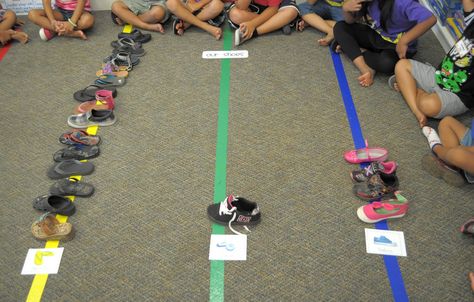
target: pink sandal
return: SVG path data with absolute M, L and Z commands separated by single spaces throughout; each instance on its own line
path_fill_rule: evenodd
M 88 101 L 83 103 L 76 107 L 75 112 L 76 113 L 82 113 L 90 111 L 93 109 L 98 110 L 113 110 L 115 105 L 113 96 L 111 91 L 105 90 L 100 90 L 96 92 L 96 100 Z
M 348 151 L 344 152 L 344 158 L 347 162 L 355 164 L 366 162 L 381 162 L 385 161 L 388 157 L 388 150 L 384 148 L 376 147 L 369 147 L 366 139 L 366 147 L 360 149 Z

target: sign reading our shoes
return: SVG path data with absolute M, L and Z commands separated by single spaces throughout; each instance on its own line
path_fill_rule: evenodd
M 230 58 L 234 59 L 239 58 L 248 58 L 248 51 L 246 50 L 234 50 L 232 51 L 203 51 L 202 56 L 203 59 L 221 59 Z

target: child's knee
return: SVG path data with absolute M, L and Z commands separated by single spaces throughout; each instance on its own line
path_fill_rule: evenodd
M 395 73 L 398 73 L 404 71 L 411 71 L 411 64 L 409 60 L 407 59 L 401 59 L 396 63 L 395 68 Z
M 418 109 L 425 115 L 429 117 L 437 117 L 441 110 L 441 102 L 438 97 L 436 93 L 429 94 L 427 93 L 422 93 L 424 94 L 420 96 L 417 106 L 418 104 Z
M 243 16 L 242 12 L 244 12 L 236 7 L 234 7 L 228 12 L 228 16 L 230 20 L 234 23 L 239 24 L 243 22 Z
M 224 9 L 224 3 L 220 0 L 212 0 L 208 5 L 208 6 L 212 12 L 219 13 Z
M 447 116 L 443 118 L 442 118 L 440 122 L 438 127 L 441 128 L 450 128 L 452 124 L 456 121 L 452 116 Z
M 111 6 L 111 9 L 114 13 L 118 11 L 118 10 L 125 9 L 129 9 L 124 2 L 120 0 L 117 0 L 113 2 Z
M 89 14 L 83 14 L 81 17 L 79 22 L 81 23 L 80 26 L 81 28 L 79 29 L 86 29 L 90 28 L 94 25 L 95 19 L 93 15 Z

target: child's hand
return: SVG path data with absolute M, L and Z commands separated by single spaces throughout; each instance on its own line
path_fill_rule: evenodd
M 352 12 L 352 13 L 360 11 L 361 7 L 362 9 L 362 3 L 365 1 L 357 0 L 347 0 L 349 1 L 345 1 L 343 5 L 343 10 L 347 12 Z
M 255 27 L 252 23 L 248 22 L 243 22 L 242 24 L 241 22 L 239 29 L 240 27 L 241 32 L 243 35 L 244 40 L 250 39 L 252 36 L 255 29 Z
M 399 57 L 399 59 L 404 59 L 406 58 L 406 54 L 408 47 L 409 46 L 400 39 L 396 46 L 396 51 Z

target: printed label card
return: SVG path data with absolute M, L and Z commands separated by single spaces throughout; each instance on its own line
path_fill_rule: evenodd
M 50 274 L 57 274 L 59 269 L 60 264 L 64 248 L 61 247 L 59 248 L 29 249 L 24 264 L 21 275 Z
M 366 249 L 367 253 L 376 254 L 388 255 L 395 256 L 402 256 L 406 257 L 407 255 L 404 236 L 404 232 L 396 231 L 383 230 L 371 229 L 365 228 L 366 244 Z
M 223 59 L 230 58 L 228 59 L 244 58 L 248 58 L 248 51 L 246 50 L 234 50 L 232 51 L 203 51 L 202 56 L 203 59 Z

